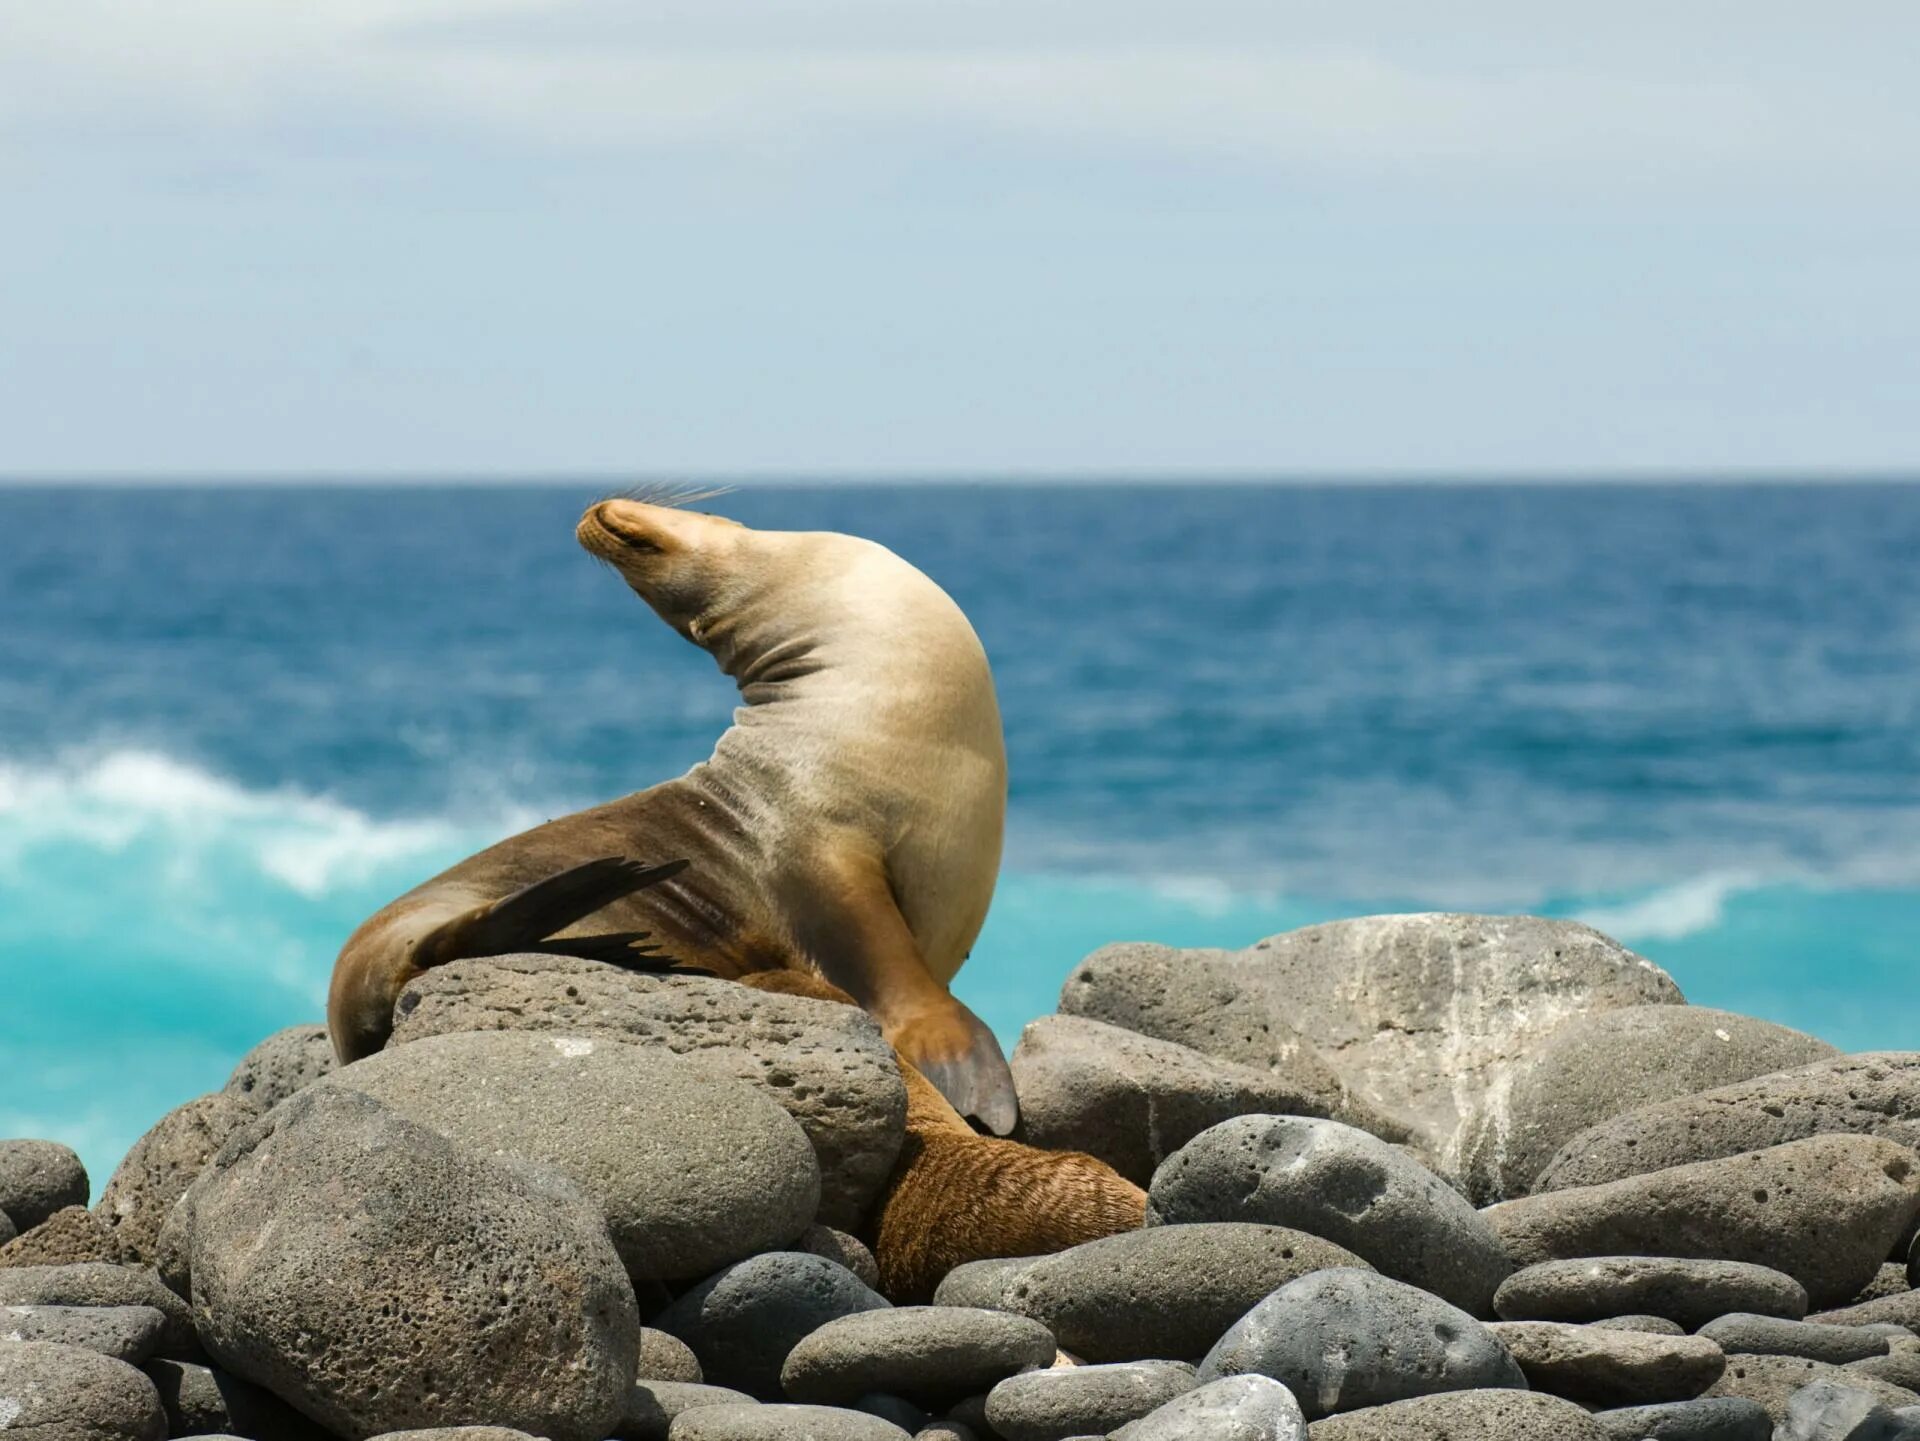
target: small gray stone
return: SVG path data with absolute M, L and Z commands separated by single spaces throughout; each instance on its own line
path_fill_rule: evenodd
M 991 1388 L 985 1412 L 990 1426 L 1005 1441 L 1064 1441 L 1065 1437 L 1106 1434 L 1146 1415 L 1196 1387 L 1194 1369 L 1185 1363 L 1162 1360 L 1037 1370 L 1007 1378 Z
M 1845 1368 L 1920 1394 L 1920 1350 L 1896 1349 L 1885 1355 L 1869 1357 L 1844 1364 Z
M 1366 1267 L 1364 1262 L 1336 1244 L 1294 1229 L 1241 1222 L 1219 1222 L 1151 1227 L 1096 1240 L 1032 1262 L 1011 1279 L 1003 1296 L 1007 1308 L 1045 1323 L 1065 1350 L 1088 1361 L 1107 1362 L 1146 1359 L 1197 1360 L 1261 1299 L 1302 1276 L 1332 1267 Z
M 638 1382 L 663 1382 L 698 1384 L 704 1381 L 704 1374 L 695 1353 L 678 1337 L 651 1327 L 642 1327 L 636 1376 Z
M 77 1346 L 138 1367 L 156 1352 L 167 1323 L 165 1315 L 151 1306 L 86 1307 L 80 1306 L 0 1306 L 0 1341 L 42 1341 Z
M 1867 1391 L 1822 1380 L 1811 1383 L 1790 1397 L 1784 1417 L 1775 1431 L 1775 1441 L 1900 1441 L 1909 1433 L 1892 1411 Z
M 753 1399 L 741 1392 L 722 1387 L 693 1383 L 642 1380 L 634 1385 L 615 1436 L 616 1441 L 665 1441 L 675 1418 L 686 1411 L 708 1406 L 754 1404 Z
M 90 1187 L 87 1173 L 77 1154 L 67 1146 L 49 1140 L 0 1140 L 0 1208 L 18 1232 L 28 1232 L 65 1207 L 86 1206 Z
M 848 1269 L 867 1286 L 877 1290 L 879 1283 L 877 1262 L 868 1247 L 856 1237 L 826 1225 L 816 1224 L 807 1228 L 793 1245 L 792 1249 L 821 1256 Z
M 1113 1433 L 1113 1441 L 1306 1441 L 1306 1423 L 1294 1395 L 1286 1386 L 1265 1376 L 1245 1375 L 1224 1378 L 1196 1387 L 1136 1421 L 1130 1422 Z
M 964 1263 L 950 1271 L 941 1281 L 934 1294 L 933 1303 L 937 1305 L 975 1307 L 1006 1310 L 1013 1309 L 1007 1300 L 1007 1292 L 1012 1282 L 1041 1257 L 1017 1257 L 1013 1258 L 994 1258 Z
M 0 1342 L 0 1429 L 36 1441 L 162 1441 L 168 1434 L 165 1416 L 152 1383 L 135 1367 L 85 1348 L 40 1341 Z
M 821 1191 L 817 1161 L 803 1131 L 783 1109 L 753 1087 L 695 1066 L 670 1053 L 599 1037 L 495 1031 L 440 1035 L 382 1051 L 335 1072 L 319 1083 L 322 1088 L 350 1088 L 384 1103 L 407 1118 L 486 1154 L 518 1156 L 565 1174 L 601 1206 L 616 1248 L 634 1279 L 690 1280 L 750 1255 L 790 1243 L 812 1223 Z
M 764 1405 L 753 1403 L 745 1405 L 704 1407 L 684 1413 L 674 1421 L 670 1434 L 672 1441 L 906 1441 L 910 1434 L 891 1423 L 861 1411 L 821 1405 Z
M 1510 1253 L 1523 1265 L 1551 1259 L 1649 1254 L 1746 1261 L 1771 1266 L 1801 1282 L 1814 1306 L 1838 1305 L 1859 1292 L 1920 1213 L 1920 1156 L 1893 1142 L 1865 1135 L 1823 1134 L 1760 1151 L 1685 1165 L 1596 1186 L 1553 1191 L 1499 1204 L 1484 1212 Z
M 1911 1330 L 1920 1330 L 1920 1291 L 1907 1291 L 1817 1313 L 1808 1317 L 1809 1321 L 1822 1324 L 1852 1325 L 1895 1324 Z
M 493 1162 L 353 1090 L 322 1083 L 295 1094 L 225 1146 L 193 1194 L 192 1267 L 195 1317 L 201 1340 L 220 1366 L 276 1393 L 331 1430 L 353 1437 L 450 1421 L 486 1420 L 563 1441 L 600 1441 L 612 1429 L 632 1386 L 640 1332 L 634 1297 L 598 1207 L 562 1177 L 528 1164 Z
M 1698 1336 L 1663 1336 L 1555 1322 L 1494 1322 L 1489 1328 L 1514 1358 L 1533 1389 L 1594 1406 L 1629 1406 L 1690 1399 L 1705 1391 L 1725 1370 L 1726 1356 L 1714 1341 Z
M 336 1055 L 323 1024 L 293 1026 L 274 1033 L 249 1050 L 236 1066 L 223 1089 L 263 1113 L 338 1067 Z
M 134 1261 L 114 1229 L 93 1212 L 79 1205 L 60 1209 L 38 1225 L 0 1247 L 0 1268 L 100 1262 L 118 1263 Z
M 1753 1263 L 1629 1255 L 1542 1262 L 1513 1273 L 1495 1295 L 1495 1309 L 1503 1319 L 1596 1322 L 1637 1313 L 1664 1318 L 1689 1331 L 1732 1311 L 1799 1319 L 1807 1313 L 1807 1296 L 1799 1282 L 1768 1267 Z
M 1714 1441 L 1772 1441 L 1774 1423 L 1764 1407 L 1743 1397 L 1713 1397 L 1598 1412 L 1591 1418 L 1602 1427 L 1609 1441 Z
M 1535 1053 L 1515 1067 L 1508 1085 L 1488 1091 L 1467 1126 L 1464 1164 L 1469 1192 L 1481 1202 L 1525 1195 L 1560 1147 L 1580 1132 L 1624 1112 L 1833 1056 L 1837 1049 L 1809 1035 L 1761 1020 L 1709 1008 L 1665 1004 L 1619 1008 L 1571 1017 L 1549 1035 Z
M 871 1391 L 900 1396 L 931 1409 L 988 1389 L 1012 1374 L 1051 1364 L 1057 1351 L 1053 1336 L 1046 1327 L 1031 1319 L 983 1309 L 928 1306 L 869 1311 L 832 1320 L 799 1342 L 788 1356 L 781 1376 L 785 1392 L 796 1401 L 832 1405 L 845 1403 Z
M 1785 1419 L 1788 1401 L 1800 1388 L 1822 1380 L 1870 1391 L 1878 1402 L 1893 1407 L 1920 1404 L 1920 1396 L 1854 1370 L 1796 1357 L 1765 1355 L 1730 1355 L 1726 1371 L 1707 1394 L 1715 1396 L 1739 1396 L 1763 1405 L 1777 1426 Z
M 160 1231 L 171 1209 L 227 1139 L 257 1118 L 257 1111 L 248 1102 L 218 1091 L 195 1099 L 171 1110 L 134 1145 L 106 1185 L 94 1213 L 113 1230 L 128 1259 L 151 1265 Z
M 1310 1419 L 1442 1391 L 1502 1387 L 1524 1389 L 1526 1382 L 1511 1356 L 1488 1329 L 1461 1310 L 1404 1283 L 1362 1269 L 1336 1268 L 1317 1272 L 1283 1286 L 1253 1308 L 1222 1337 L 1199 1367 L 1202 1382 L 1252 1372 L 1286 1383 Z
M 269 1392 L 235 1376 L 207 1366 L 169 1360 L 151 1360 L 145 1372 L 156 1387 L 166 1414 L 170 1435 L 201 1433 L 261 1438 L 265 1441 L 328 1441 L 328 1433 Z
M 1335 1416 L 1314 1423 L 1309 1430 L 1312 1441 L 1607 1441 L 1604 1433 L 1580 1406 L 1562 1399 L 1521 1390 L 1490 1388 L 1423 1396 Z
M 1737 1312 L 1720 1316 L 1699 1328 L 1699 1334 L 1718 1343 L 1726 1353 L 1787 1355 L 1840 1364 L 1888 1354 L 1888 1337 L 1865 1328 L 1819 1324 Z
M 1241 1116 L 1205 1130 L 1167 1160 L 1154 1175 L 1149 1193 L 1148 1224 L 1240 1221 L 1286 1226 L 1325 1238 L 1361 1257 L 1380 1273 L 1437 1295 L 1474 1315 L 1489 1316 L 1495 1291 L 1514 1266 L 1492 1228 L 1457 1191 L 1397 1148 L 1365 1132 L 1336 1121 L 1292 1116 Z
M 981 1441 L 981 1435 L 963 1423 L 949 1418 L 938 1418 L 931 1421 L 914 1434 L 914 1441 Z
M 1675 1322 L 1661 1316 L 1628 1314 L 1585 1323 L 1600 1329 L 1609 1329 L 1657 1335 L 1678 1336 L 1688 1334 L 1685 1328 Z
M 0 1306 L 59 1306 L 92 1307 L 144 1306 L 160 1311 L 167 1319 L 155 1354 L 187 1360 L 201 1359 L 202 1353 L 188 1305 L 163 1285 L 152 1270 L 96 1262 L 54 1266 L 30 1266 L 0 1269 Z
M 888 1308 L 889 1303 L 842 1266 L 818 1255 L 794 1252 L 771 1252 L 737 1263 L 695 1285 L 653 1319 L 658 1328 L 682 1339 L 697 1357 L 705 1379 L 715 1385 L 731 1387 L 763 1400 L 782 1400 L 781 1373 L 789 1353 L 800 1340 L 837 1318 Z

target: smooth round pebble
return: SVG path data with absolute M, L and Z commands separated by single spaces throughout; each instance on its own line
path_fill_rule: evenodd
M 996 1258 L 965 1262 L 946 1274 L 934 1292 L 933 1305 L 994 1309 L 1012 1309 L 1007 1301 L 1007 1292 L 1012 1282 L 1029 1267 L 1045 1257 Z
M 1773 1422 L 1766 1409 L 1752 1400 L 1734 1397 L 1712 1397 L 1637 1407 L 1612 1409 L 1595 1413 L 1592 1419 L 1601 1426 L 1609 1441 L 1773 1441 Z
M 1304 1441 L 1308 1426 L 1290 1389 L 1278 1381 L 1257 1374 L 1224 1378 L 1201 1385 L 1112 1433 L 1113 1441 Z
M 148 1362 L 144 1370 L 157 1389 L 171 1434 L 198 1432 L 236 1436 L 269 1438 L 273 1441 L 328 1441 L 328 1433 L 266 1390 L 219 1369 L 193 1363 L 159 1359 Z
M 1035 1320 L 984 1309 L 927 1306 L 868 1311 L 831 1321 L 800 1341 L 788 1356 L 781 1377 L 786 1394 L 795 1401 L 837 1405 L 873 1391 L 901 1396 L 931 1409 L 988 1389 L 1006 1377 L 1053 1364 L 1057 1349 L 1052 1332 Z
M 88 1349 L 51 1342 L 25 1341 L 0 1343 L 0 1430 L 55 1441 L 160 1441 L 168 1435 L 167 1420 L 153 1384 L 136 1368 Z
M 752 1397 L 733 1389 L 696 1383 L 641 1381 L 631 1391 L 616 1435 L 620 1441 L 665 1441 L 675 1418 L 686 1411 L 708 1406 L 756 1404 Z
M 1310 1429 L 1311 1441 L 1607 1441 L 1607 1437 L 1582 1408 L 1570 1401 L 1521 1390 L 1490 1388 L 1424 1396 L 1350 1412 L 1313 1423 Z
M 1005 1441 L 1063 1441 L 1067 1437 L 1091 1434 L 1103 1435 L 1147 1415 L 1174 1398 L 1195 1389 L 1195 1370 L 1184 1362 L 1142 1361 L 1041 1370 L 1013 1376 L 997 1384 L 987 1395 L 986 1417 L 993 1431 Z
M 1494 1298 L 1495 1311 L 1504 1320 L 1596 1321 L 1631 1313 L 1656 1315 L 1692 1330 L 1723 1314 L 1745 1312 L 1799 1319 L 1807 1314 L 1807 1291 L 1795 1279 L 1760 1265 L 1745 1262 L 1642 1256 L 1617 1256 L 1549 1261 L 1525 1267 L 1505 1279 Z
M 843 1266 L 852 1272 L 868 1287 L 877 1289 L 879 1284 L 878 1265 L 870 1249 L 856 1237 L 827 1225 L 816 1223 L 807 1228 L 793 1244 L 792 1249 L 821 1256 Z
M 152 1270 L 91 1261 L 68 1265 L 0 1268 L 0 1305 L 97 1307 L 144 1306 L 160 1311 L 167 1320 L 155 1354 L 190 1360 L 201 1359 L 203 1355 L 188 1304 L 164 1286 Z
M 1698 1336 L 1663 1336 L 1563 1323 L 1530 1321 L 1493 1323 L 1490 1328 L 1516 1361 L 1533 1389 L 1595 1406 L 1626 1406 L 1690 1399 L 1705 1391 L 1725 1371 L 1726 1355 L 1714 1341 Z
M 1629 1314 L 1586 1323 L 1600 1329 L 1620 1330 L 1658 1335 L 1678 1336 L 1688 1334 L 1687 1330 L 1676 1322 L 1663 1317 L 1644 1314 Z
M 156 1352 L 166 1325 L 166 1316 L 151 1306 L 102 1307 L 46 1306 L 0 1306 L 0 1341 L 44 1341 L 78 1346 L 138 1367 Z
M 643 1327 L 641 1331 L 636 1379 L 640 1381 L 655 1381 L 698 1384 L 706 1379 L 695 1353 L 679 1337 L 652 1327 Z
M 982 1441 L 980 1434 L 963 1423 L 949 1418 L 940 1418 L 931 1421 L 914 1434 L 914 1441 Z
M 1786 1355 L 1839 1364 L 1887 1354 L 1890 1344 L 1887 1336 L 1866 1328 L 1819 1324 L 1745 1313 L 1732 1313 L 1714 1319 L 1698 1329 L 1698 1334 L 1714 1341 L 1727 1353 Z
M 80 1158 L 70 1147 L 47 1139 L 0 1140 L 0 1207 L 16 1231 L 23 1233 L 36 1227 L 62 1208 L 87 1205 L 90 1179 Z
M 912 1434 L 883 1419 L 853 1409 L 803 1404 L 752 1404 L 704 1407 L 682 1413 L 671 1426 L 670 1441 L 907 1441 Z

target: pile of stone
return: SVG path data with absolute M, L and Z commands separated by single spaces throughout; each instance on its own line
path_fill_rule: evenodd
M 89 1181 L 72 1151 L 44 1141 L 0 1141 L 0 1432 L 42 1438 L 546 1437 L 556 1441 L 1058 1441 L 1105 1436 L 1121 1441 L 1883 1441 L 1920 1434 L 1920 1054 L 1847 1055 L 1784 1027 L 1689 1005 L 1661 970 L 1586 927 L 1532 918 L 1412 915 L 1315 926 L 1236 952 L 1109 946 L 1082 963 L 1012 1057 L 1027 1144 L 1096 1154 L 1147 1190 L 1146 1225 L 1049 1256 L 984 1257 L 949 1272 L 927 1305 L 891 1304 L 861 1235 L 903 1149 L 906 1091 L 877 1027 L 851 1008 L 694 977 L 641 976 L 562 957 L 518 956 L 452 963 L 406 989 L 386 1051 L 341 1069 L 317 1026 L 272 1036 L 243 1060 L 225 1089 L 172 1111 L 132 1149 L 89 1210 Z

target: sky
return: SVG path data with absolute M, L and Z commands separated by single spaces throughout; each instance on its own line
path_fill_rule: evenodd
M 1901 0 L 1435 4 L 1430 0 L 202 0 L 0 0 L 0 476 L 273 476 L 1269 475 L 1920 472 L 1920 107 L 1913 102 L 1920 8 Z

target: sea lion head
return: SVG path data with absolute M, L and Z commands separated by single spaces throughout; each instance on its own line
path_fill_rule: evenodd
M 748 562 L 762 535 L 728 518 L 683 508 L 701 496 L 654 500 L 620 497 L 602 500 L 589 507 L 578 524 L 575 537 L 588 552 L 609 564 L 668 625 L 697 644 L 708 646 L 710 624 L 753 599 L 755 566 Z

